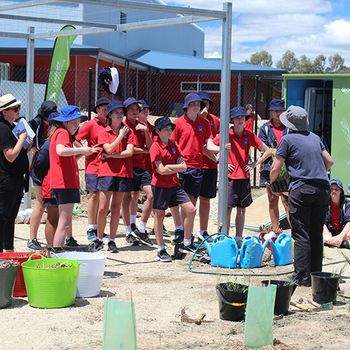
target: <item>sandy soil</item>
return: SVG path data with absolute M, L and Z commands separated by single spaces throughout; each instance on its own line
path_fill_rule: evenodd
M 214 288 L 218 281 L 237 281 L 257 286 L 264 277 L 257 276 L 261 273 L 274 273 L 292 270 L 292 266 L 276 268 L 267 267 L 250 271 L 233 270 L 232 272 L 255 273 L 253 277 L 216 276 L 188 272 L 188 260 L 176 261 L 167 264 L 156 261 L 156 250 L 146 247 L 129 247 L 125 244 L 124 235 L 119 233 L 116 244 L 120 247 L 120 254 L 108 254 L 107 262 L 100 297 L 77 299 L 73 308 L 44 310 L 30 307 L 26 298 L 16 298 L 12 306 L 0 311 L 0 318 L 4 327 L 0 337 L 0 349 L 32 349 L 39 350 L 102 349 L 103 321 L 103 304 L 106 297 L 112 297 L 123 300 L 130 300 L 131 296 L 135 304 L 138 348 L 146 350 L 167 349 L 167 350 L 200 349 L 213 350 L 244 349 L 244 323 L 219 320 L 218 303 Z M 332 310 L 319 312 L 294 312 L 282 319 L 273 322 L 273 337 L 282 343 L 267 349 L 350 349 L 350 299 L 338 297 L 338 302 Z M 29 225 L 18 224 L 16 228 L 16 237 L 15 246 L 17 251 L 26 250 L 26 240 L 29 235 Z M 86 218 L 82 216 L 74 219 L 73 228 L 74 236 L 82 243 L 86 243 Z M 188 315 L 195 317 L 202 313 L 206 313 L 205 320 L 210 322 L 199 325 L 180 322 L 179 313 L 184 306 Z M 333 263 L 343 259 L 338 249 L 325 248 L 325 263 Z M 341 290 L 350 297 L 350 270 L 348 266 L 344 271 Z M 311 288 L 298 287 L 293 297 L 296 302 L 300 297 L 311 300 Z M 195 263 L 193 267 L 196 271 L 203 272 L 213 271 L 210 266 Z M 334 272 L 339 271 L 343 264 L 325 266 L 324 270 Z M 166 227 L 172 229 L 172 219 L 166 218 Z M 43 240 L 43 227 L 40 227 L 39 239 Z M 170 236 L 166 240 L 170 247 Z M 150 219 L 149 228 L 154 223 Z M 230 271 L 224 269 L 225 274 Z

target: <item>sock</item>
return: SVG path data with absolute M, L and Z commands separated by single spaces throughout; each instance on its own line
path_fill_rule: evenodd
M 97 224 L 88 224 L 88 230 L 91 229 L 96 230 L 97 228 Z
M 130 222 L 131 224 L 135 224 L 136 222 L 136 215 L 130 215 Z
M 109 239 L 109 242 L 115 242 L 115 239 Z
M 183 232 L 184 228 L 183 225 L 179 225 L 181 226 L 177 226 L 176 225 L 175 230 L 182 230 Z
M 131 233 L 131 226 L 129 225 L 128 224 L 125 228 L 125 232 L 126 236 L 130 233 Z
M 201 230 L 198 232 L 202 235 L 204 235 L 202 234 L 208 230 Z
M 165 250 L 165 246 L 164 245 L 160 245 L 159 247 L 158 245 L 158 250 L 159 252 L 163 250 Z
M 145 233 L 146 227 L 146 223 L 142 221 L 140 221 L 138 225 L 138 229 L 141 233 Z
M 185 237 L 184 242 L 184 246 L 188 246 L 191 245 L 192 241 L 191 237 L 190 239 L 186 239 Z

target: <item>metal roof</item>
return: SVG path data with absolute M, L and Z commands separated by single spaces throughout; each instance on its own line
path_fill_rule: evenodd
M 205 58 L 157 51 L 145 50 L 140 51 L 130 56 L 130 57 L 148 65 L 150 65 L 164 71 L 188 71 L 213 72 L 221 71 L 221 59 L 211 58 Z M 232 62 L 231 67 L 232 72 L 238 73 L 240 72 L 244 75 L 280 75 L 286 72 L 285 70 L 271 67 L 261 66 L 249 64 Z

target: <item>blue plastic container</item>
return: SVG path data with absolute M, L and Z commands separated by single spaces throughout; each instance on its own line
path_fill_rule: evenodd
M 269 241 L 266 241 L 263 245 L 257 236 L 247 236 L 243 238 L 243 239 L 240 251 L 240 268 L 254 268 L 262 266 L 262 259 L 264 251 Z
M 275 242 L 269 241 L 272 248 L 273 259 L 275 266 L 281 266 L 291 264 L 293 261 L 293 253 L 292 238 L 289 234 L 285 233 L 281 233 L 283 234 L 278 235 L 277 240 L 276 238 Z
M 237 262 L 238 254 L 239 250 L 235 239 L 224 234 L 219 234 L 214 240 L 210 248 L 206 244 L 206 246 L 211 258 L 211 266 L 229 268 L 237 268 Z

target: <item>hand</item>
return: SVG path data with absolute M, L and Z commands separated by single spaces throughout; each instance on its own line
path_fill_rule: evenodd
M 86 147 L 83 151 L 82 153 L 87 156 L 98 153 L 99 152 L 98 147 L 94 146 L 92 147 Z
M 235 166 L 232 164 L 228 164 L 228 172 L 231 173 L 235 170 Z
M 103 161 L 104 161 L 109 158 L 111 157 L 107 154 L 106 153 L 102 153 L 99 158 Z
M 135 128 L 135 130 L 138 130 L 147 131 L 148 129 L 146 125 L 139 123 L 138 123 Z
M 91 151 L 94 153 L 99 153 L 102 149 L 103 148 L 99 145 L 93 145 L 95 146 L 91 147 Z
M 224 147 L 226 150 L 231 150 L 231 143 L 226 143 Z
M 204 117 L 206 117 L 208 114 L 208 110 L 206 107 L 202 109 L 204 110 L 201 111 L 201 115 Z
M 338 235 L 334 236 L 328 240 L 328 243 L 334 246 L 339 247 L 340 247 L 341 243 L 342 243 L 343 239 L 340 235 L 339 233 Z
M 256 162 L 250 162 L 252 163 L 248 163 L 245 167 L 245 171 L 248 172 L 252 170 L 256 167 Z
M 27 137 L 27 134 L 24 130 L 22 133 L 18 135 L 18 137 L 19 141 L 25 142 L 23 141 L 25 141 Z
M 119 131 L 119 136 L 121 136 L 123 138 L 128 134 L 129 130 L 130 130 L 128 126 L 123 126 Z M 137 129 L 137 127 L 139 124 L 136 127 L 136 131 Z

